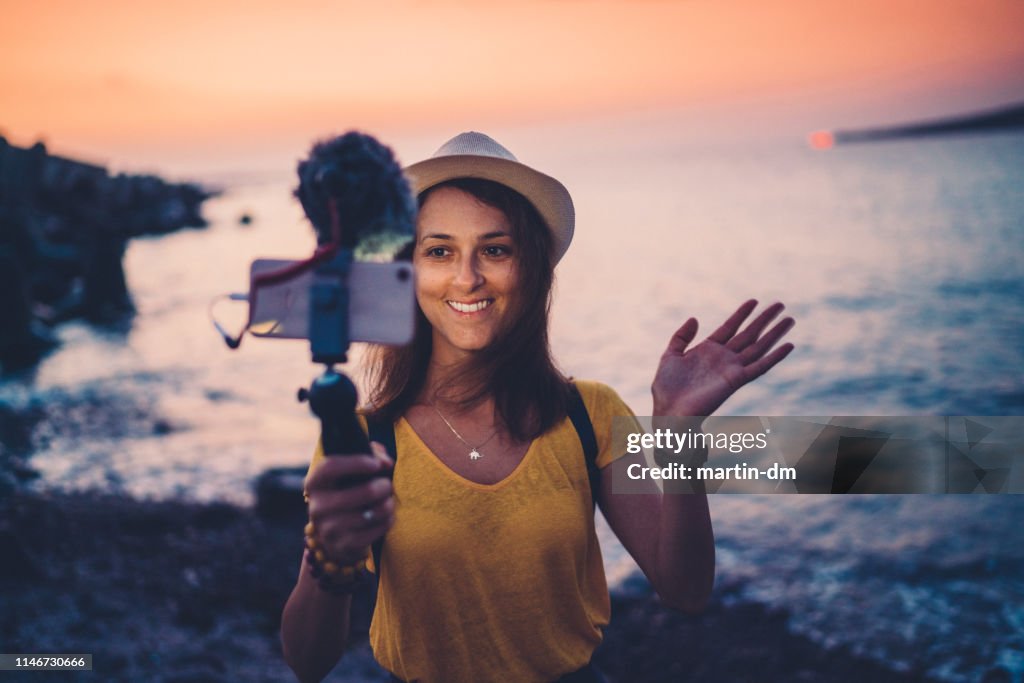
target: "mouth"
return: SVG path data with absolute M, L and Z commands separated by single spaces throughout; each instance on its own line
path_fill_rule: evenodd
M 491 305 L 495 299 L 483 299 L 472 302 L 463 302 L 451 300 L 446 300 L 447 305 L 454 310 L 460 313 L 474 313 L 482 311 Z

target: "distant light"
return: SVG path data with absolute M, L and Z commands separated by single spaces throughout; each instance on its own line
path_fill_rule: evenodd
M 834 136 L 830 131 L 824 130 L 820 130 L 811 133 L 808 137 L 809 144 L 813 149 L 820 150 L 825 150 L 833 148 L 835 144 L 835 140 Z

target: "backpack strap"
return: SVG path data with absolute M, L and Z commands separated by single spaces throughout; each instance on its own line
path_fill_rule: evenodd
M 397 461 L 397 451 L 394 424 L 380 419 L 373 419 L 367 416 L 368 440 L 378 442 L 384 445 L 392 459 Z M 378 577 L 380 577 L 383 536 L 372 544 L 371 550 L 375 568 Z
M 570 382 L 567 410 L 570 419 L 576 431 L 583 449 L 590 487 L 592 501 L 592 505 L 596 506 L 598 488 L 600 479 L 600 472 L 596 463 L 599 451 L 593 425 L 581 395 L 575 383 Z
M 383 420 L 367 417 L 368 437 L 368 441 L 377 441 L 385 446 L 389 454 L 393 459 L 397 457 L 394 425 Z

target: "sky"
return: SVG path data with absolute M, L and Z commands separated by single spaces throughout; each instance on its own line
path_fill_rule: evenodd
M 904 121 L 1024 101 L 1024 3 L 1019 0 L 698 1 L 648 0 L 422 0 L 247 2 L 112 0 L 0 0 L 0 133 L 18 145 L 43 139 L 51 150 L 130 168 L 196 162 L 213 156 L 230 161 L 272 157 L 304 146 L 315 136 L 356 127 L 387 135 L 628 117 L 651 112 L 686 112 L 693 122 L 748 124 L 752 116 L 795 130 Z

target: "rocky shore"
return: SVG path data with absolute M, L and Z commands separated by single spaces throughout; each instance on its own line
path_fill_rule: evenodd
M 144 502 L 100 494 L 44 494 L 20 492 L 0 503 L 0 636 L 6 652 L 93 653 L 93 673 L 30 673 L 31 681 L 144 681 L 172 683 L 295 680 L 281 658 L 278 635 L 280 613 L 300 566 L 301 518 L 268 518 L 250 510 L 222 504 L 200 505 L 171 502 Z M 652 597 L 637 591 L 613 597 L 613 620 L 596 660 L 612 681 L 902 681 L 927 680 L 913 673 L 895 673 L 843 651 L 828 651 L 785 630 L 786 615 L 752 604 L 732 604 L 727 598 L 736 587 L 720 586 L 707 613 L 689 617 L 668 611 Z M 326 680 L 357 682 L 388 680 L 372 660 L 365 637 L 371 608 L 369 595 L 358 596 L 352 651 Z
M 0 373 L 8 374 L 31 366 L 56 343 L 52 328 L 59 323 L 76 318 L 106 324 L 121 322 L 134 311 L 121 262 L 129 238 L 168 233 L 184 227 L 202 227 L 207 224 L 200 213 L 201 203 L 215 193 L 193 183 L 170 183 L 152 175 L 112 175 L 103 167 L 50 154 L 41 143 L 28 148 L 16 147 L 0 136 L 0 307 L 4 312 L 4 324 L 0 328 Z
M 88 441 L 100 434 L 115 438 L 159 437 L 173 428 L 150 396 L 123 392 L 115 384 L 101 382 L 70 389 L 52 389 L 15 404 L 0 403 L 0 641 L 7 653 L 92 653 L 94 672 L 10 674 L 31 681 L 151 681 L 155 683 L 216 683 L 224 681 L 294 681 L 282 658 L 278 638 L 281 611 L 299 570 L 305 510 L 287 471 L 272 470 L 255 482 L 258 505 L 248 509 L 220 503 L 148 502 L 108 493 L 40 493 L 33 490 L 38 476 L 32 468 L 32 455 L 53 440 Z M 643 580 L 630 580 L 613 597 L 613 617 L 596 659 L 613 683 L 699 681 L 927 681 L 915 672 L 895 673 L 844 650 L 828 650 L 787 630 L 788 614 L 741 600 L 745 587 L 722 580 L 707 611 L 699 616 L 678 615 L 661 606 Z M 366 640 L 372 600 L 370 591 L 358 597 L 352 649 L 327 681 L 357 683 L 389 680 L 374 662 Z

